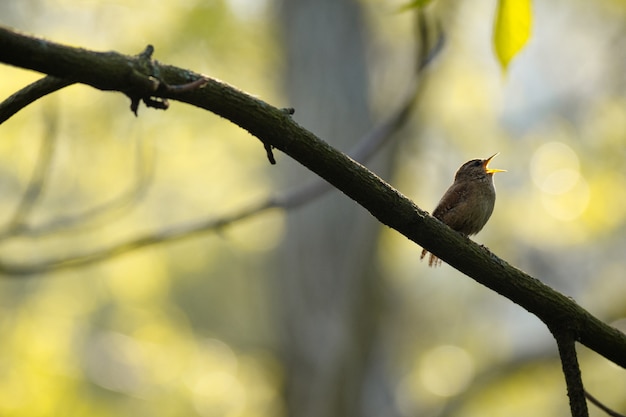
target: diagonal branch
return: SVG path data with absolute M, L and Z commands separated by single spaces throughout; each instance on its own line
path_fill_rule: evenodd
M 0 26 L 0 62 L 19 67 L 34 70 L 72 82 L 79 82 L 103 90 L 121 91 L 131 96 L 148 96 L 158 88 L 158 83 L 151 79 L 152 71 L 150 58 L 141 54 L 137 56 L 128 56 L 113 52 L 97 52 L 63 45 L 19 33 Z
M 222 82 L 207 78 L 204 87 L 182 92 L 165 91 L 162 98 L 175 99 L 215 113 L 238 125 L 262 141 L 285 153 L 320 176 L 366 209 L 382 223 L 394 229 L 471 278 L 523 307 L 546 323 L 555 324 L 550 328 L 574 329 L 571 337 L 622 367 L 626 367 L 626 335 L 596 318 L 569 298 L 500 259 L 485 248 L 460 235 L 424 211 L 372 172 L 300 126 L 282 110 Z M 32 60 L 16 59 L 6 52 L 5 46 L 9 45 L 8 51 L 16 52 L 11 40 L 13 33 L 0 28 L 0 61 L 45 72 L 50 66 L 41 62 L 47 59 L 54 60 L 55 56 L 48 51 L 55 50 L 62 56 L 70 48 L 71 64 L 62 59 L 64 70 L 72 69 L 65 77 L 104 89 L 118 89 L 126 93 L 133 85 L 142 86 L 147 74 L 139 75 L 128 75 L 139 62 L 135 58 L 113 53 L 101 54 L 76 48 L 62 47 L 48 42 L 50 50 L 41 51 L 37 40 L 19 39 L 23 48 L 20 53 L 27 56 L 41 52 L 43 57 Z M 150 71 L 160 77 L 157 83 L 163 82 L 169 85 L 182 85 L 204 77 L 193 72 L 172 66 L 151 62 L 154 67 Z M 108 61 L 132 69 L 123 75 L 103 72 L 98 65 L 107 66 Z M 63 69 L 55 69 L 53 75 L 64 76 Z M 156 90 L 147 89 L 139 92 L 150 95 Z

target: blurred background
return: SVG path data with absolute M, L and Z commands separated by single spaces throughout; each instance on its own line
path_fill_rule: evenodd
M 186 226 L 231 216 L 274 196 L 283 196 L 317 180 L 314 175 L 277 151 L 277 166 L 269 165 L 260 141 L 215 115 L 176 102 L 165 112 L 141 107 L 136 119 L 125 96 L 76 85 L 41 99 L 0 126 L 0 268 L 5 272 L 0 281 L 0 414 L 4 416 L 316 416 L 543 416 L 570 415 L 555 344 L 544 325 L 531 314 L 445 265 L 434 270 L 419 261 L 420 248 L 393 231 L 379 226 L 366 211 L 335 190 L 288 210 L 265 210 L 225 227 L 109 256 L 80 267 L 48 270 L 49 261 L 91 256 L 137 238 L 153 239 Z M 534 0 L 532 37 L 505 74 L 494 57 L 492 37 L 496 0 L 436 0 L 424 9 L 422 30 L 416 30 L 416 10 L 401 11 L 401 0 L 108 0 L 7 0 L 0 2 L 0 24 L 66 44 L 134 55 L 153 43 L 157 60 L 218 78 L 278 107 L 294 107 L 296 121 L 344 152 L 353 149 L 365 134 L 395 113 L 409 93 L 415 95 L 415 107 L 408 120 L 366 164 L 424 209 L 431 211 L 463 162 L 501 152 L 491 166 L 509 170 L 495 177 L 498 196 L 494 215 L 476 239 L 506 260 L 567 295 L 602 320 L 626 329 L 626 5 L 621 0 Z M 579 345 L 583 378 L 587 389 L 616 410 L 626 411 L 626 372 Z M 0 65 L 0 97 L 5 98 L 41 75 Z M 430 47 L 443 32 L 446 45 L 425 70 L 416 75 L 416 51 L 427 33 Z M 38 270 L 27 276 L 9 274 L 24 269 Z M 604 415 L 591 406 L 592 416 Z

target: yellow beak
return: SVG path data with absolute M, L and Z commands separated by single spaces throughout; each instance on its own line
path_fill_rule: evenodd
M 498 169 L 493 169 L 488 167 L 488 165 L 492 159 L 498 155 L 500 153 L 497 153 L 488 158 L 483 161 L 483 166 L 487 174 L 493 174 L 497 172 L 506 172 L 506 170 Z

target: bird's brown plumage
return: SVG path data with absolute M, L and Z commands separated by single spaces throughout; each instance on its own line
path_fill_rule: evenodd
M 442 197 L 432 214 L 453 229 L 465 236 L 469 236 L 478 233 L 484 226 L 492 214 L 495 203 L 495 189 L 493 181 L 493 173 L 505 171 L 503 170 L 488 168 L 488 164 L 497 154 L 485 159 L 474 159 L 463 164 L 456 172 L 454 181 Z M 428 266 L 437 266 L 442 262 L 431 253 Z M 424 248 L 419 259 L 425 258 L 428 251 Z

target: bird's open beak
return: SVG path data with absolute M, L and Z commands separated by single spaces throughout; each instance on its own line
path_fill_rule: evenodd
M 493 158 L 499 154 L 500 153 L 497 153 L 488 158 L 483 161 L 483 166 L 487 174 L 493 174 L 497 172 L 506 172 L 506 170 L 498 169 L 493 169 L 488 167 L 488 165 Z

